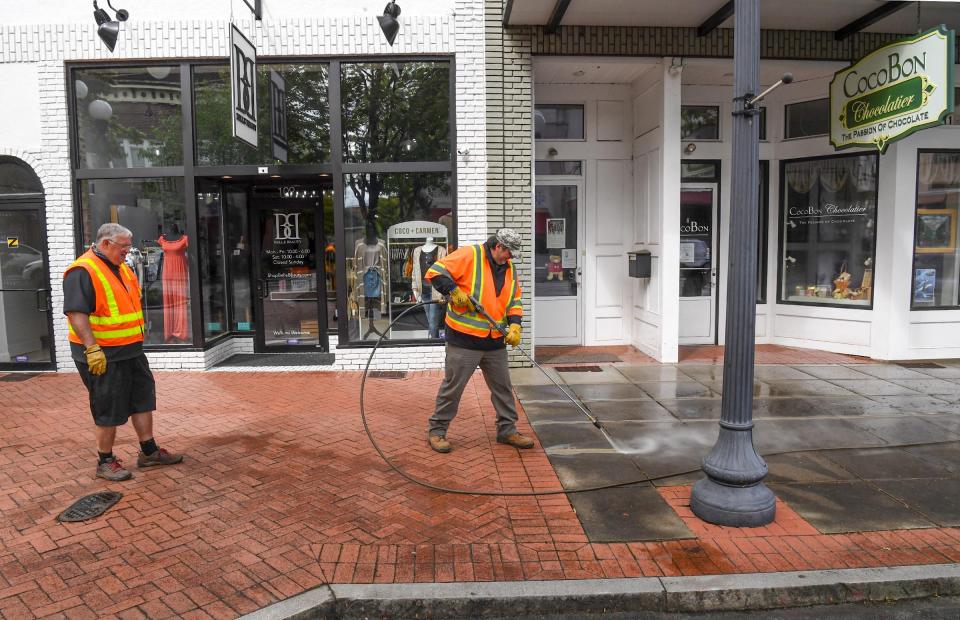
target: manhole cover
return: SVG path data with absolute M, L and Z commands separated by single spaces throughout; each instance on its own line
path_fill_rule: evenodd
M 389 379 L 404 379 L 407 373 L 404 371 L 373 371 L 369 373 L 370 378 Z
M 26 381 L 33 378 L 33 377 L 37 376 L 37 373 L 10 373 L 0 377 L 0 381 L 5 382 L 17 382 Z
M 61 522 L 76 522 L 88 520 L 96 517 L 102 514 L 116 503 L 122 498 L 122 494 L 118 492 L 107 491 L 92 494 L 80 498 L 58 516 L 57 520 Z
M 945 368 L 941 365 L 933 362 L 902 362 L 897 365 L 907 368 Z
M 602 372 L 602 368 L 600 366 L 590 365 L 584 366 L 565 366 L 555 367 L 556 372 L 565 372 L 569 373 L 580 372 Z

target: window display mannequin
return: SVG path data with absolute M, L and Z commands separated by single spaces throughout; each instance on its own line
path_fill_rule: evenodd
M 377 236 L 376 231 L 373 225 L 368 225 L 365 237 L 356 244 L 354 261 L 357 277 L 357 296 L 362 298 L 363 315 L 368 319 L 367 330 L 363 337 L 364 339 L 371 333 L 383 334 L 374 326 L 375 311 L 379 311 L 385 305 L 386 287 L 385 279 L 387 271 L 387 250 L 385 245 Z
M 427 237 L 423 245 L 414 248 L 412 255 L 412 288 L 416 301 L 423 302 L 434 300 L 432 287 L 428 281 L 422 278 L 434 263 L 447 255 L 446 249 L 435 244 L 433 237 Z M 442 307 L 438 304 L 431 304 L 424 307 L 427 320 L 429 334 L 429 338 L 440 338 L 440 326 Z
M 157 239 L 163 251 L 161 271 L 164 325 L 164 342 L 190 342 L 189 288 L 187 256 L 188 236 L 182 233 L 177 224 L 173 224 Z

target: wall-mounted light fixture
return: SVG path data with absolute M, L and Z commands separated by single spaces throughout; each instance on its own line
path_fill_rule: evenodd
M 107 0 L 108 6 L 115 12 L 116 19 L 112 21 L 106 10 L 98 8 L 96 0 L 93 3 L 95 9 L 94 14 L 95 19 L 98 26 L 98 36 L 111 52 L 114 50 L 119 32 L 119 22 L 126 21 L 129 17 L 128 11 L 121 9 L 118 10 L 113 7 L 109 0 Z
M 549 147 L 547 151 L 547 156 L 552 158 L 553 157 L 557 157 L 558 155 L 558 150 L 553 147 Z
M 695 152 L 696 148 L 696 144 L 691 142 L 686 145 L 684 149 L 684 152 L 689 155 Z
M 399 30 L 399 24 L 397 19 L 401 12 L 400 8 L 396 3 L 391 1 L 386 6 L 382 15 L 377 18 L 384 35 L 389 45 L 392 46 Z

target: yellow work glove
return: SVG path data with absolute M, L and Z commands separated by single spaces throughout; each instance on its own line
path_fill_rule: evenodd
M 509 325 L 508 332 L 505 337 L 505 343 L 515 347 L 521 342 L 521 324 L 514 323 Z
M 473 311 L 475 309 L 468 295 L 459 288 L 455 288 L 449 295 L 450 301 L 456 306 L 466 306 L 468 310 Z
M 107 360 L 105 355 L 98 343 L 85 348 L 86 359 L 90 374 L 96 376 L 102 375 L 106 372 L 107 364 Z

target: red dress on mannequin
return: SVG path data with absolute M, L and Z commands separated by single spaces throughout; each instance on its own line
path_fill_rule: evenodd
M 184 341 L 190 341 L 188 266 L 186 256 L 186 252 L 188 245 L 188 238 L 185 234 L 175 241 L 169 241 L 162 234 L 158 240 L 163 252 L 162 279 L 163 295 L 164 339 L 168 342 L 175 338 Z

